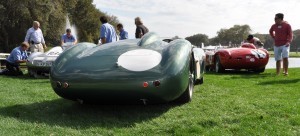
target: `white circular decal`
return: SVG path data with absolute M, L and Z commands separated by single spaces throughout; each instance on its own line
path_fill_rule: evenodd
M 256 49 L 252 49 L 251 52 L 256 58 L 266 58 L 267 54 L 264 52 L 260 50 Z
M 128 70 L 133 71 L 145 71 L 150 69 L 158 65 L 161 61 L 162 57 L 160 53 L 156 51 L 147 49 L 135 49 L 137 50 L 132 50 L 124 53 L 119 56 L 117 64 Z

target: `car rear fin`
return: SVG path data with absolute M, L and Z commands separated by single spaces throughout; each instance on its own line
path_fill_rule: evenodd
M 148 45 L 158 40 L 159 40 L 159 36 L 155 33 L 154 32 L 150 32 L 146 34 L 145 34 L 138 43 L 138 46 L 143 46 Z

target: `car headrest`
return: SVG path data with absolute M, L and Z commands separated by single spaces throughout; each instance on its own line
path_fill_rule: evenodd
M 149 32 L 144 35 L 143 36 L 139 42 L 138 41 L 138 46 L 144 46 L 152 43 L 158 40 L 159 40 L 159 36 L 155 33 L 153 32 Z
M 244 43 L 240 46 L 243 48 L 247 48 L 256 49 L 256 46 L 254 44 L 250 43 Z

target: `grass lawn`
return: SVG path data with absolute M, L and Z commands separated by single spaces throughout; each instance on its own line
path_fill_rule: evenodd
M 192 102 L 180 105 L 176 104 L 146 105 L 83 105 L 67 100 L 65 100 L 56 95 L 49 84 L 49 79 L 34 79 L 30 78 L 26 75 L 22 77 L 14 77 L 0 76 L 0 135 L 6 136 L 13 135 L 49 135 L 53 136 L 68 135 L 158 135 L 243 135 L 300 135 L 300 68 L 294 68 L 289 70 L 289 76 L 275 76 L 275 69 L 267 69 L 263 74 L 255 74 L 243 72 L 228 72 L 223 74 L 209 73 L 205 73 L 204 85 L 196 86 Z

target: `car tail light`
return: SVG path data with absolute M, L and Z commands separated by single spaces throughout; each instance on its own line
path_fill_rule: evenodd
M 155 87 L 159 87 L 160 86 L 160 82 L 161 81 L 157 80 L 153 82 L 153 84 Z
M 143 85 L 144 88 L 148 87 L 149 83 L 148 85 L 148 82 L 144 82 Z

